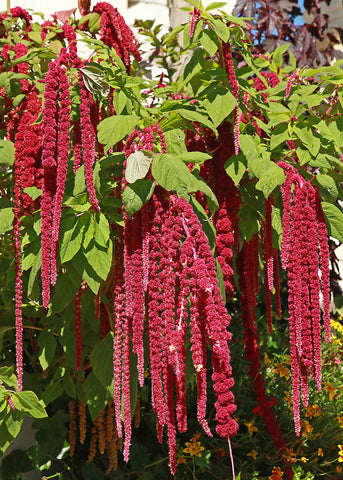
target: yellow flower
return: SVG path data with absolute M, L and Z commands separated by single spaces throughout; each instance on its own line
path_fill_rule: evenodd
M 309 405 L 306 409 L 306 417 L 309 417 L 311 420 L 313 417 L 314 416 L 319 416 L 321 415 L 321 411 L 320 407 L 316 404 L 312 405 Z
M 264 362 L 267 367 L 269 367 L 271 365 L 271 361 L 267 353 L 264 353 Z
M 250 456 L 255 460 L 258 454 L 258 452 L 253 449 L 251 452 L 247 453 L 247 456 Z
M 293 453 L 293 448 L 286 448 L 285 451 L 286 452 L 282 455 L 283 457 L 286 461 L 287 462 L 293 463 L 297 461 L 296 457 L 296 453 L 294 451 Z
M 302 455 L 301 460 L 303 463 L 307 463 L 308 459 L 304 456 L 303 457 Z
M 184 463 L 186 463 L 186 459 L 182 456 L 178 458 L 176 462 L 176 467 L 181 464 Z
M 339 452 L 338 462 L 343 462 L 343 445 L 338 445 L 339 450 L 338 454 Z
M 250 422 L 244 422 L 244 424 L 248 429 L 249 435 L 252 436 L 254 432 L 257 432 L 258 430 L 258 429 L 255 425 L 254 427 L 255 420 L 251 420 Z
M 313 428 L 307 420 L 303 420 L 302 419 L 301 424 L 303 428 L 303 432 L 302 430 L 301 436 L 306 437 L 311 436 L 313 429 Z
M 293 400 L 291 395 L 287 392 L 285 392 L 285 398 L 284 396 L 283 401 L 287 402 L 289 410 L 292 411 L 293 411 Z
M 289 369 L 282 364 L 276 364 L 276 363 L 274 364 L 275 368 L 275 372 L 279 374 L 281 376 L 279 377 L 284 377 L 287 379 L 291 378 L 290 377 L 290 373 Z
M 290 365 L 291 365 L 291 359 L 290 355 L 286 355 L 285 358 L 284 363 Z
M 283 476 L 283 473 L 280 467 L 274 467 L 271 476 L 269 476 L 269 480 L 282 480 Z
M 201 457 L 201 453 L 200 452 L 204 450 L 204 447 L 201 446 L 201 442 L 191 441 L 193 442 L 185 442 L 186 448 L 183 449 L 183 452 L 186 453 L 190 454 L 192 456 L 196 456 Z
M 329 395 L 329 400 L 331 401 L 334 397 L 336 393 L 336 388 L 330 383 L 332 382 L 324 382 L 324 390 L 328 391 Z
M 340 428 L 343 428 L 343 415 L 341 414 L 339 414 L 336 418 L 339 424 L 340 424 Z
M 317 455 L 320 456 L 324 456 L 323 450 L 320 448 L 318 448 L 318 452 Z

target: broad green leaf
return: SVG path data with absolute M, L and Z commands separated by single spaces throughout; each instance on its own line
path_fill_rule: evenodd
M 51 299 L 51 305 L 47 314 L 58 313 L 65 309 L 74 299 L 76 295 L 78 288 L 74 283 L 66 271 L 58 276 L 57 281 L 55 287 L 55 291 Z
M 102 212 L 98 212 L 95 214 L 94 229 L 94 239 L 97 244 L 103 247 L 108 248 L 108 244 L 110 236 L 110 230 L 109 223 L 105 216 Z
M 125 176 L 127 182 L 131 184 L 135 182 L 136 180 L 145 178 L 150 168 L 152 161 L 153 156 L 152 152 L 141 150 L 137 150 L 127 158 L 127 163 L 126 167 Z
M 15 151 L 14 145 L 11 141 L 5 140 L 0 140 L 0 164 L 11 165 L 14 163 Z
M 13 441 L 13 437 L 9 432 L 4 421 L 0 423 L 0 456 L 2 456 Z
M 200 37 L 200 42 L 201 44 L 211 57 L 217 53 L 218 45 L 216 35 L 214 31 L 208 29 L 204 29 L 201 34 Z
M 3 385 L 4 383 L 6 387 L 10 388 L 15 387 L 13 388 L 17 388 L 17 378 L 15 374 L 14 373 L 14 367 L 0 367 L 0 378 L 2 382 Z
M 23 190 L 23 192 L 30 196 L 33 199 L 31 200 L 35 200 L 38 198 L 42 195 L 42 191 L 36 187 L 34 186 L 32 187 L 28 187 Z
M 185 136 L 184 132 L 180 129 L 171 129 L 173 130 L 169 130 L 164 133 L 167 147 L 167 152 L 170 154 L 178 154 L 187 152 L 187 150 L 185 144 Z
M 0 234 L 6 233 L 8 231 L 12 229 L 12 225 L 14 217 L 13 211 L 11 207 L 7 207 L 5 208 L 1 208 L 0 211 Z
M 211 158 L 211 156 L 203 152 L 195 151 L 193 152 L 184 152 L 179 155 L 180 158 L 186 163 L 191 163 L 200 164 Z
M 124 191 L 122 195 L 122 199 L 125 207 L 125 211 L 128 217 L 131 218 L 133 214 L 140 210 L 143 206 L 151 197 L 153 193 L 155 186 L 153 179 L 142 179 L 138 180 L 132 184 L 126 186 Z
M 320 142 L 319 138 L 314 136 L 310 126 L 304 123 L 300 123 L 294 128 L 294 132 L 302 142 L 306 144 L 310 149 L 312 155 L 315 156 L 318 154 L 320 147 Z
M 237 156 L 233 155 L 227 160 L 224 166 L 225 170 L 228 175 L 234 182 L 237 187 L 240 181 L 243 177 L 245 173 L 247 168 L 247 164 L 245 155 L 240 151 Z
M 285 180 L 285 175 L 283 169 L 272 162 L 268 162 L 268 166 L 263 169 L 263 173 L 259 178 L 259 180 L 256 185 L 256 189 L 262 191 L 265 197 L 268 198 L 273 190 L 278 186 L 283 184 Z M 264 164 L 267 165 L 267 162 Z
M 240 149 L 243 153 L 248 162 L 249 163 L 259 158 L 259 147 L 251 136 L 246 134 L 242 134 L 244 135 L 240 135 Z
M 42 395 L 41 399 L 42 403 L 44 403 L 45 407 L 55 400 L 61 395 L 62 395 L 63 391 L 62 383 L 60 382 L 53 382 L 48 385 L 45 389 Z
M 306 164 L 309 163 L 312 157 L 310 152 L 309 149 L 302 145 L 300 145 L 296 151 L 299 159 L 300 163 L 301 166 Z
M 112 385 L 113 377 L 113 337 L 112 333 L 108 333 L 106 337 L 96 344 L 92 351 L 90 355 L 90 359 L 93 371 L 95 375 L 105 388 Z
M 200 49 L 196 49 L 191 58 L 187 63 L 182 74 L 177 86 L 178 91 L 182 91 L 183 87 L 197 74 L 202 71 L 204 62 L 203 57 L 203 53 Z
M 53 334 L 46 328 L 44 328 L 39 335 L 38 339 L 38 343 L 40 350 L 38 358 L 42 368 L 44 370 L 49 366 L 54 357 L 55 352 L 57 344 L 57 342 Z
M 89 264 L 99 278 L 106 280 L 112 263 L 112 252 L 113 246 L 112 241 L 109 241 L 107 247 L 100 246 L 93 239 L 85 251 L 84 249 L 84 254 Z
M 190 195 L 189 202 L 198 218 L 202 226 L 202 228 L 208 240 L 212 252 L 214 252 L 216 241 L 216 233 L 213 224 L 208 217 L 204 209 L 198 201 Z
M 286 123 L 282 123 L 277 125 L 276 125 L 272 132 L 272 134 L 270 144 L 270 149 L 273 150 L 281 144 L 282 144 L 287 140 L 288 140 L 290 136 L 288 130 L 288 124 Z
M 92 371 L 87 377 L 84 384 L 85 399 L 92 419 L 93 421 L 99 414 L 113 398 L 112 392 L 112 388 L 105 388 L 100 381 Z M 113 371 L 113 365 L 108 365 L 107 368 L 111 371 Z M 103 367 L 106 368 L 106 366 Z
M 290 44 L 289 43 L 280 46 L 276 48 L 272 54 L 273 62 L 274 63 L 276 67 L 281 67 L 283 64 L 283 56 L 290 46 Z
M 343 242 L 343 213 L 338 207 L 331 203 L 326 202 L 322 202 L 322 207 L 326 218 L 328 222 L 329 232 L 330 235 L 338 240 L 338 241 Z
M 211 215 L 213 215 L 219 207 L 219 204 L 217 199 L 214 193 L 209 186 L 201 176 L 195 175 L 198 181 L 198 190 L 205 194 L 207 198 L 207 204 Z
M 89 210 L 91 206 L 90 202 L 88 200 L 88 196 L 86 192 L 83 192 L 73 197 L 69 197 L 64 203 L 66 205 L 71 207 L 74 211 L 79 212 L 83 212 Z
M 181 194 L 181 196 L 186 193 L 194 192 L 198 190 L 198 182 L 184 163 L 175 155 L 164 154 L 155 156 L 152 165 L 152 175 L 158 184 L 168 191 L 175 191 Z
M 193 122 L 197 122 L 201 123 L 205 125 L 212 130 L 216 132 L 216 129 L 213 123 L 209 120 L 207 116 L 197 111 L 183 108 L 176 111 L 182 116 L 182 117 Z
M 222 123 L 225 118 L 227 118 L 234 109 L 237 104 L 236 100 L 232 93 L 221 87 L 220 89 L 209 91 L 206 99 L 203 103 L 209 115 L 213 122 L 215 127 Z
M 224 42 L 226 43 L 229 39 L 230 35 L 230 31 L 228 27 L 221 19 L 217 18 L 211 18 L 211 23 L 215 32 L 220 39 Z M 237 20 L 239 19 L 235 19 L 235 21 Z
M 260 228 L 260 216 L 258 212 L 247 205 L 240 208 L 238 215 L 239 221 L 239 227 L 244 239 L 248 242 L 250 241 L 254 234 L 258 232 Z
M 21 429 L 23 418 L 23 413 L 19 409 L 14 411 L 10 410 L 10 413 L 5 417 L 4 422 L 10 435 L 15 438 L 19 433 Z M 12 399 L 14 404 L 14 395 L 16 394 L 12 394 Z
M 83 240 L 82 242 L 83 248 L 87 248 L 87 247 L 94 236 L 95 227 L 94 216 L 91 212 L 85 212 L 84 214 L 79 217 L 79 221 L 84 225 Z
M 140 119 L 140 117 L 136 115 L 115 115 L 107 118 L 101 121 L 98 126 L 98 139 L 101 144 L 105 145 L 105 149 L 106 151 L 133 131 Z
M 209 11 L 211 10 L 225 7 L 228 4 L 225 2 L 211 2 L 205 9 L 205 11 Z
M 332 177 L 328 175 L 323 174 L 319 174 L 318 176 L 317 174 L 316 180 L 320 188 L 321 194 L 321 196 L 325 198 L 327 200 L 333 202 L 337 199 L 338 193 L 338 191 L 336 183 Z
M 48 417 L 42 404 L 38 399 L 34 392 L 30 391 L 23 391 L 21 392 L 17 392 L 12 394 L 13 403 L 15 408 L 34 418 L 41 418 Z
M 73 215 L 68 215 L 65 222 L 62 223 L 62 232 L 60 248 L 60 258 L 62 263 L 65 263 L 72 259 L 80 249 L 82 243 L 85 226 L 82 221 L 78 221 L 78 218 Z
M 102 97 L 108 97 L 110 90 L 109 84 L 105 80 L 105 71 L 98 64 L 92 63 L 88 63 L 80 69 L 83 77 L 84 83 L 87 89 L 91 93 L 95 95 L 99 93 Z
M 75 399 L 76 397 L 76 393 L 75 384 L 72 378 L 68 375 L 63 379 L 63 389 L 67 395 L 71 398 Z M 75 353 L 75 341 L 74 341 L 71 348 L 73 348 L 73 349 Z M 74 352 L 73 359 L 73 365 L 75 362 L 75 354 Z

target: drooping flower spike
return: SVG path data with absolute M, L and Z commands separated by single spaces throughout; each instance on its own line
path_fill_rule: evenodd
M 289 306 L 289 320 L 294 417 L 296 433 L 300 435 L 300 393 L 304 405 L 308 406 L 308 375 L 310 371 L 312 379 L 316 381 L 318 390 L 321 391 L 321 355 L 320 324 L 321 320 L 320 293 L 323 297 L 323 311 L 326 340 L 330 341 L 329 334 L 330 329 L 329 306 L 330 295 L 329 284 L 329 253 L 326 227 L 319 194 L 309 181 L 308 183 L 293 166 L 281 161 L 277 164 L 282 167 L 286 174 L 286 179 L 281 189 L 284 205 L 282 250 L 281 255 L 283 268 L 287 269 L 288 276 Z

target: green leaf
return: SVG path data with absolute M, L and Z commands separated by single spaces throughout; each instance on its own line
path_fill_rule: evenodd
M 264 162 L 265 167 L 263 168 L 263 172 L 258 181 L 256 185 L 256 189 L 262 191 L 265 197 L 268 198 L 273 190 L 278 186 L 283 184 L 285 180 L 285 175 L 283 169 L 275 164 L 274 162 Z
M 40 350 L 38 358 L 42 368 L 44 371 L 49 366 L 54 357 L 55 351 L 57 346 L 57 342 L 54 335 L 46 328 L 44 328 L 39 335 L 38 339 L 38 343 Z
M 85 251 L 84 249 L 84 254 L 90 266 L 94 271 L 98 277 L 99 277 L 103 280 L 106 280 L 111 267 L 112 261 L 112 252 L 113 246 L 112 241 L 109 241 L 107 247 L 103 247 L 99 245 L 93 239 Z
M 205 9 L 205 11 L 208 11 L 216 9 L 225 7 L 228 4 L 225 2 L 211 2 Z
M 105 248 L 108 248 L 108 244 L 110 236 L 110 230 L 109 223 L 105 216 L 102 212 L 98 212 L 95 214 L 94 231 L 94 239 L 97 244 Z
M 185 143 L 185 136 L 184 132 L 180 129 L 171 129 L 173 130 L 169 130 L 164 133 L 167 147 L 167 152 L 170 154 L 178 154 L 187 152 L 186 146 Z
M 1 208 L 0 211 L 0 234 L 6 233 L 8 231 L 12 229 L 12 225 L 14 217 L 13 211 L 11 207 L 6 207 L 8 208 Z
M 211 215 L 213 215 L 219 207 L 219 204 L 217 199 L 214 193 L 201 176 L 195 175 L 198 181 L 198 190 L 204 193 L 207 198 L 207 204 Z
M 220 39 L 224 42 L 227 43 L 230 37 L 230 31 L 228 27 L 221 19 L 217 18 L 211 18 L 211 23 L 215 32 Z M 235 19 L 235 21 L 237 20 L 239 19 Z
M 45 389 L 40 400 L 44 403 L 45 407 L 62 395 L 63 391 L 62 383 L 60 382 L 56 382 L 49 384 Z
M 36 187 L 34 186 L 32 187 L 28 187 L 23 190 L 23 192 L 30 196 L 32 200 L 36 200 L 38 198 L 42 195 L 42 191 Z
M 13 403 L 15 408 L 34 418 L 41 418 L 48 417 L 42 404 L 38 399 L 34 392 L 30 391 L 23 391 L 21 392 L 17 392 L 12 394 Z
M 273 150 L 281 144 L 282 144 L 287 140 L 288 140 L 290 136 L 288 130 L 288 124 L 286 123 L 282 123 L 277 125 L 273 128 L 270 144 L 270 149 Z
M 322 197 L 323 197 L 327 200 L 333 202 L 337 199 L 338 193 L 338 191 L 336 183 L 332 177 L 328 175 L 323 174 L 319 174 L 316 178 L 316 182 L 317 182 L 320 188 L 320 192 Z
M 326 202 L 322 202 L 322 207 L 326 218 L 328 223 L 329 233 L 332 237 L 336 238 L 338 241 L 343 242 L 343 214 L 341 210 L 337 207 L 331 203 Z
M 85 398 L 92 420 L 94 420 L 99 414 L 113 398 L 112 394 L 112 388 L 105 388 L 100 381 L 92 371 L 86 379 L 84 385 Z M 112 370 L 112 362 L 108 366 L 109 370 Z M 106 368 L 106 366 L 103 367 Z
M 133 131 L 140 119 L 140 117 L 136 115 L 115 115 L 107 118 L 101 121 L 98 126 L 98 139 L 100 143 L 106 146 L 106 151 Z
M 202 71 L 204 62 L 203 59 L 203 53 L 201 49 L 197 49 L 193 54 L 190 60 L 186 65 L 177 86 L 177 91 L 182 91 L 183 87 L 190 82 L 191 79 L 197 74 Z
M 58 313 L 65 309 L 74 299 L 76 295 L 78 288 L 74 283 L 66 271 L 58 276 L 57 281 L 55 287 L 55 292 L 51 299 L 51 303 L 48 314 Z
M 34 260 L 32 266 L 30 273 L 28 285 L 27 289 L 29 297 L 33 294 L 33 293 L 36 281 L 37 280 L 38 282 L 38 278 L 37 276 L 42 264 L 41 255 L 37 255 Z
M 320 147 L 320 142 L 319 138 L 314 136 L 310 126 L 304 123 L 300 123 L 294 128 L 294 132 L 302 142 L 306 144 L 310 149 L 312 155 L 315 156 L 318 154 Z
M 243 177 L 245 173 L 247 168 L 247 164 L 245 156 L 242 152 L 239 152 L 237 156 L 233 155 L 227 160 L 224 166 L 225 170 L 228 175 L 234 182 L 237 187 L 240 181 Z
M 204 29 L 201 34 L 200 37 L 200 42 L 201 44 L 208 53 L 210 56 L 214 56 L 217 52 L 218 46 L 216 35 L 214 31 L 208 29 Z
M 260 216 L 258 212 L 254 210 L 248 205 L 244 205 L 240 210 L 238 214 L 239 222 L 239 227 L 244 239 L 248 242 L 250 241 L 254 234 L 258 232 L 260 228 Z
M 65 205 L 69 206 L 76 212 L 83 212 L 89 210 L 91 206 L 90 202 L 88 201 L 88 197 L 87 192 L 83 192 L 73 197 L 69 197 L 64 203 Z
M 180 154 L 179 155 L 180 158 L 186 163 L 191 163 L 200 164 L 207 160 L 211 158 L 211 156 L 203 152 L 196 151 L 192 152 L 187 152 L 187 151 Z
M 141 150 L 137 150 L 127 158 L 126 172 L 125 170 L 125 177 L 128 183 L 134 183 L 136 180 L 145 178 L 145 177 L 149 170 L 151 165 L 153 156 L 152 152 Z
M 231 92 L 224 88 L 219 88 L 215 90 L 209 90 L 206 100 L 202 101 L 209 115 L 213 122 L 215 127 L 222 123 L 223 120 L 229 116 L 234 109 L 237 104 L 235 97 L 233 96 Z
M 108 333 L 106 337 L 96 344 L 92 351 L 90 355 L 90 359 L 93 371 L 95 375 L 105 388 L 112 385 L 113 377 L 113 337 L 112 333 Z
M 178 109 L 177 111 L 179 115 L 186 119 L 191 121 L 192 122 L 198 122 L 205 125 L 212 130 L 216 132 L 216 129 L 213 123 L 209 120 L 207 116 L 202 114 L 198 111 L 193 110 L 183 108 L 185 109 Z
M 98 64 L 92 63 L 88 63 L 80 69 L 86 87 L 90 93 L 95 94 L 95 95 L 99 93 L 102 97 L 107 97 L 110 91 L 110 87 L 106 81 L 104 81 L 105 77 L 105 71 Z
M 208 240 L 211 250 L 214 251 L 215 247 L 216 240 L 216 236 L 215 229 L 212 223 L 208 217 L 205 211 L 201 205 L 197 200 L 190 196 L 189 202 L 198 218 L 202 226 L 202 228 Z
M 62 231 L 60 249 L 60 258 L 62 263 L 66 263 L 74 257 L 81 247 L 84 233 L 85 225 L 74 215 L 70 214 L 66 214 L 64 218 L 62 217 L 61 229 Z
M 122 199 L 125 207 L 125 211 L 128 217 L 131 218 L 133 214 L 140 210 L 143 206 L 151 197 L 153 193 L 155 186 L 153 179 L 141 179 L 130 185 L 127 185 L 122 195 Z
M 274 63 L 276 67 L 281 67 L 283 64 L 283 56 L 290 46 L 289 42 L 276 48 L 272 54 L 273 62 Z
M 158 184 L 168 191 L 175 191 L 182 196 L 186 193 L 198 191 L 198 182 L 184 163 L 176 155 L 162 154 L 154 157 L 152 165 L 152 175 Z
M 10 435 L 15 438 L 19 433 L 20 432 L 23 420 L 23 414 L 19 409 L 14 411 L 10 410 L 10 413 L 5 417 L 4 422 Z M 14 404 L 14 395 L 16 394 L 12 394 L 12 399 Z
M 15 150 L 14 145 L 11 141 L 5 140 L 0 140 L 0 164 L 11 165 L 13 165 L 15 156 Z

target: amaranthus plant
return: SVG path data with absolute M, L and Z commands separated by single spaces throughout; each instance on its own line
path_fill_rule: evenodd
M 138 30 L 160 47 L 152 56 L 151 72 L 141 60 L 138 40 L 116 8 L 99 1 L 90 12 L 89 2 L 80 2 L 80 11 L 57 12 L 51 21 L 39 23 L 27 12 L 18 7 L 0 16 L 0 107 L 6 120 L 2 122 L 1 159 L 2 310 L 1 424 L 0 449 L 3 454 L 19 432 L 24 413 L 36 418 L 37 443 L 26 455 L 27 462 L 54 476 L 57 459 L 60 470 L 90 478 L 86 463 L 106 453 L 108 461 L 101 474 L 115 478 L 118 450 L 124 450 L 119 469 L 129 474 L 144 466 L 137 466 L 136 427 L 141 413 L 146 425 L 153 426 L 165 457 L 155 455 L 156 447 L 151 445 L 151 466 L 168 464 L 171 474 L 177 474 L 182 463 L 195 475 L 195 463 L 190 467 L 182 453 L 198 457 L 205 448 L 196 439 L 208 437 L 227 460 L 226 475 L 245 477 L 240 443 L 262 428 L 251 415 L 253 409 L 262 419 L 272 453 L 260 475 L 295 479 L 292 444 L 300 441 L 313 394 L 335 387 L 322 371 L 321 343 L 330 341 L 330 264 L 329 235 L 343 241 L 343 215 L 339 206 L 343 167 L 342 102 L 339 89 L 343 76 L 339 63 L 327 68 L 297 70 L 290 46 L 278 47 L 273 53 L 253 54 L 249 20 L 224 14 L 217 3 L 204 9 L 200 1 L 191 0 L 190 21 L 159 38 L 159 27 L 152 22 L 137 22 Z M 264 371 L 263 342 L 273 334 L 289 354 L 294 433 L 287 430 L 280 412 L 288 406 L 271 396 L 269 372 Z M 250 399 L 241 389 L 238 373 L 244 364 Z M 92 50 L 87 60 L 80 57 L 82 43 Z M 256 448 L 244 454 L 256 461 Z M 200 467 L 206 473 L 210 455 Z

